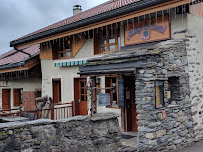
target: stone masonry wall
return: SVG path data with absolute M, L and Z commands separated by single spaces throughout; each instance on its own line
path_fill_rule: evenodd
M 147 48 L 151 53 L 150 58 L 152 62 L 147 63 L 152 65 L 152 67 L 146 68 L 136 68 L 136 79 L 135 86 L 136 90 L 135 95 L 135 100 L 137 105 L 138 121 L 138 151 L 151 151 L 174 150 L 183 147 L 195 140 L 194 139 L 193 122 L 191 110 L 191 103 L 189 83 L 188 66 L 186 46 L 185 40 L 170 40 L 162 43 L 152 48 Z M 169 77 L 179 77 L 179 86 L 180 96 L 175 100 L 176 104 L 170 104 L 167 99 L 168 81 Z M 164 81 L 164 92 L 165 107 L 158 109 L 155 108 L 155 80 Z M 166 119 L 163 119 L 162 114 L 163 109 L 166 111 Z M 148 60 L 143 56 L 143 62 Z
M 200 59 L 201 61 L 200 55 L 200 51 L 203 51 L 203 50 L 198 50 L 197 48 L 197 44 L 200 43 L 202 43 L 195 38 L 197 37 L 191 36 L 187 36 L 186 38 L 187 46 L 187 50 L 189 70 L 189 82 L 191 93 L 190 100 L 191 98 L 192 104 L 192 116 L 194 123 L 195 140 L 199 140 L 199 139 L 203 138 L 203 78 L 201 77 L 200 70 L 201 66 L 200 65 Z
M 26 152 L 33 152 L 31 151 L 40 152 L 60 152 L 58 151 L 65 152 L 111 152 L 117 152 L 121 151 L 121 145 L 120 138 L 121 132 L 118 123 L 117 116 L 110 114 L 98 114 L 91 118 L 88 116 L 80 116 L 62 120 L 58 121 L 46 120 L 38 120 L 29 122 L 17 123 L 2 123 L 0 126 L 0 152 L 17 152 L 21 151 Z

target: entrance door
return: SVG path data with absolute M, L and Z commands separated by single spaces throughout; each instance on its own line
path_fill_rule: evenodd
M 78 115 L 88 115 L 87 99 L 87 95 L 86 82 L 86 78 L 84 78 L 76 79 L 78 78 L 74 79 L 74 91 L 75 107 L 75 114 Z
M 126 129 L 124 130 L 129 131 L 138 131 L 137 128 L 138 128 L 137 123 L 137 119 L 136 117 L 137 115 L 135 101 L 135 80 L 134 76 L 132 77 L 126 77 L 124 78 L 125 92 L 125 115 L 126 125 Z
M 10 100 L 10 89 L 2 89 L 2 109 L 11 109 Z
M 54 103 L 58 103 L 61 102 L 61 79 L 53 79 L 52 83 L 53 85 L 53 99 Z

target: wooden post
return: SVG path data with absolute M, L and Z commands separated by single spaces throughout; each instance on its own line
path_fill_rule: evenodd
M 22 107 L 20 107 L 19 110 L 19 115 L 21 118 L 22 114 Z
M 36 112 L 37 116 L 37 119 L 39 119 L 39 110 L 37 108 L 37 114 Z
M 91 102 L 91 106 L 93 109 L 92 110 L 93 114 L 95 112 L 97 112 L 97 106 L 96 93 L 96 76 L 92 77 L 92 86 L 93 90 L 92 94 L 93 93 Z
M 75 109 L 74 101 L 72 101 L 72 116 L 75 116 L 75 110 L 74 107 Z

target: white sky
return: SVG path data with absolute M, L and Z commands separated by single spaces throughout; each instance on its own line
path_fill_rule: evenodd
M 82 6 L 83 11 L 84 11 L 102 3 L 107 1 L 109 0 L 0 0 L 0 54 L 4 53 L 12 49 L 9 44 L 10 42 L 11 41 L 32 32 L 64 19 L 69 17 L 73 15 L 72 11 L 73 5 L 77 4 Z

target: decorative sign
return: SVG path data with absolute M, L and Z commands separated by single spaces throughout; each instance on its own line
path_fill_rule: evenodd
M 166 111 L 164 110 L 163 109 L 162 114 L 163 119 L 166 119 Z
M 98 94 L 98 106 L 106 106 L 111 104 L 111 98 L 110 93 L 103 94 L 99 93 L 101 94 Z
M 0 81 L 0 87 L 10 87 L 8 85 L 8 81 Z
M 118 89 L 119 103 L 119 108 L 125 108 L 124 92 L 124 80 L 122 78 L 118 78 Z
M 158 41 L 163 40 L 170 39 L 170 28 L 168 16 L 164 16 L 166 17 L 159 17 L 156 19 L 154 18 L 150 20 L 140 21 L 140 23 L 136 22 L 134 24 L 132 23 L 127 25 L 126 23 L 125 28 L 125 45 L 129 45 L 145 43 L 150 42 Z

